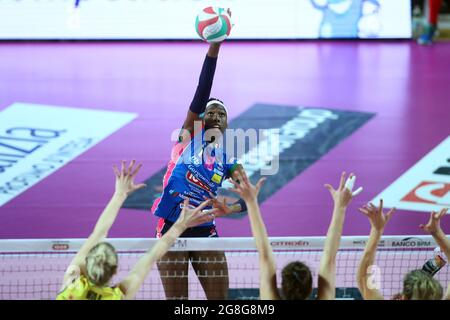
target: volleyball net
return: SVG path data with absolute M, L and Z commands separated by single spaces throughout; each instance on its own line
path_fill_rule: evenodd
M 253 238 L 181 238 L 176 241 L 171 250 L 177 253 L 194 253 L 195 260 L 189 262 L 183 258 L 162 262 L 174 266 L 183 264 L 188 268 L 188 272 L 159 272 L 157 266 L 153 267 L 135 299 L 167 299 L 161 279 L 173 277 L 174 284 L 188 280 L 188 296 L 170 296 L 170 298 L 206 299 L 205 293 L 199 279 L 203 277 L 227 278 L 228 299 L 259 299 L 259 263 L 258 256 Z M 63 275 L 71 260 L 83 243 L 84 239 L 50 240 L 0 240 L 0 299 L 54 299 L 61 287 Z M 378 250 L 376 264 L 380 288 L 386 299 L 401 292 L 404 274 L 415 269 L 421 269 L 425 262 L 436 255 L 436 244 L 431 236 L 387 236 L 382 238 Z M 325 237 L 281 237 L 269 239 L 276 258 L 279 287 L 281 280 L 281 269 L 291 261 L 300 261 L 308 265 L 313 273 L 314 281 L 313 287 L 317 289 L 317 278 Z M 343 237 L 337 256 L 336 267 L 337 299 L 361 299 L 356 283 L 356 272 L 368 237 Z M 113 279 L 112 284 L 120 282 L 132 268 L 140 257 L 156 243 L 157 239 L 107 239 L 115 247 L 119 256 L 119 271 Z M 434 276 L 445 288 L 450 280 L 449 266 L 447 265 Z M 225 261 L 208 258 L 220 252 L 225 252 Z M 203 265 L 201 273 L 197 275 L 191 265 Z M 225 263 L 225 270 L 218 270 L 214 265 Z

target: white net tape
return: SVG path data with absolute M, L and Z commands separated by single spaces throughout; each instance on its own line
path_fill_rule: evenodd
M 182 281 L 188 279 L 188 296 L 172 294 L 171 298 L 205 299 L 205 293 L 192 267 L 192 262 L 202 270 L 198 278 L 229 278 L 228 291 L 228 299 L 257 299 L 259 283 L 259 262 L 253 238 L 185 238 L 177 240 L 171 250 L 186 258 L 189 252 L 197 253 L 191 263 L 179 258 L 165 263 L 188 268 L 187 272 L 164 272 L 160 275 L 155 265 L 138 294 L 136 299 L 167 299 L 160 277 L 172 279 L 181 286 Z M 67 239 L 63 240 L 0 240 L 0 299 L 54 299 L 60 288 L 64 272 L 75 253 L 81 246 L 85 239 Z M 382 239 L 377 256 L 376 264 L 380 272 L 381 291 L 388 298 L 401 291 L 403 277 L 408 271 L 421 268 L 426 261 L 434 257 L 436 244 L 430 236 L 389 236 Z M 284 238 L 270 238 L 277 264 L 279 282 L 281 269 L 289 262 L 298 260 L 307 264 L 312 270 L 314 277 L 314 287 L 317 287 L 317 273 L 325 237 L 282 237 Z M 337 257 L 337 296 L 342 299 L 353 299 L 359 297 L 356 284 L 356 272 L 365 244 L 367 237 L 343 237 Z M 137 261 L 157 240 L 153 239 L 109 239 L 119 253 L 119 271 L 112 282 L 116 283 L 123 279 Z M 447 265 L 435 276 L 445 288 L 450 280 L 450 273 Z M 221 251 L 225 252 L 227 269 L 214 269 L 214 265 L 223 265 L 223 260 L 211 259 L 210 255 Z

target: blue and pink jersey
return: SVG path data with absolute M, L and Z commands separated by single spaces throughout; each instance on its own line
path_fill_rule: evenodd
M 159 217 L 174 222 L 178 219 L 181 211 L 181 205 L 186 197 L 191 205 L 195 207 L 205 200 L 204 197 L 210 198 L 210 192 L 217 196 L 217 190 L 222 184 L 224 180 L 230 178 L 233 171 L 237 165 L 237 161 L 228 159 L 222 148 L 212 143 L 208 144 L 202 140 L 204 132 L 204 130 L 193 139 L 186 142 L 179 142 L 174 145 L 168 167 L 163 179 L 163 192 L 161 197 L 155 200 L 152 207 L 152 212 Z M 214 221 L 200 225 L 205 226 L 215 225 Z

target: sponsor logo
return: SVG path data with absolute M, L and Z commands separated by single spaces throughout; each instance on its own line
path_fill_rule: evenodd
M 177 239 L 173 244 L 171 247 L 174 248 L 186 248 L 187 246 L 187 240 L 185 239 Z
M 395 207 L 399 209 L 419 211 L 425 212 L 438 211 L 450 205 L 450 161 L 449 157 L 450 143 L 450 136 L 449 136 L 400 177 L 373 200 L 372 202 L 377 203 L 382 197 L 385 207 Z
M 186 176 L 186 180 L 190 183 L 201 188 L 202 189 L 207 191 L 210 192 L 211 190 L 208 185 L 205 184 L 194 176 L 190 171 L 187 171 Z
M 416 248 L 425 247 L 429 247 L 433 246 L 431 241 L 426 241 L 419 238 L 412 237 L 408 237 L 398 241 L 392 241 L 392 247 L 411 247 Z
M 305 247 L 310 246 L 310 242 L 306 241 L 298 240 L 300 241 L 277 241 L 271 242 L 271 246 L 280 247 Z
M 215 173 L 212 177 L 212 179 L 211 180 L 216 183 L 219 184 L 221 183 L 222 179 L 223 178 L 219 175 Z
M 365 246 L 367 241 L 365 240 L 357 240 L 353 241 L 353 246 Z
M 354 240 L 353 242 L 353 246 L 356 247 L 364 247 L 367 243 L 367 241 L 365 240 Z M 379 247 L 385 247 L 386 245 L 386 241 L 384 240 L 380 240 L 378 246 Z
M 201 161 L 198 157 L 194 156 L 192 156 L 191 159 L 191 163 L 192 163 L 197 166 L 201 165 Z
M 426 181 L 421 183 L 417 186 L 410 192 L 406 196 L 401 199 L 403 201 L 423 203 L 427 203 L 436 204 L 444 206 L 450 206 L 450 183 L 442 183 L 436 182 Z
M 65 108 L 32 104 L 16 103 L 3 110 L 0 114 L 0 206 L 6 203 L 33 186 L 103 140 L 135 118 L 135 114 L 73 108 Z M 97 123 L 102 123 L 101 127 Z
M 68 251 L 70 247 L 68 243 L 55 243 L 53 244 L 52 245 L 52 250 L 57 251 Z

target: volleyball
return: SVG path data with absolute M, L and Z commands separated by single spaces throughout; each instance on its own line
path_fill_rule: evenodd
M 230 33 L 232 28 L 231 19 L 225 8 L 216 7 L 206 7 L 197 15 L 195 25 L 196 31 L 202 40 L 209 42 L 220 42 L 224 40 L 228 37 Z

